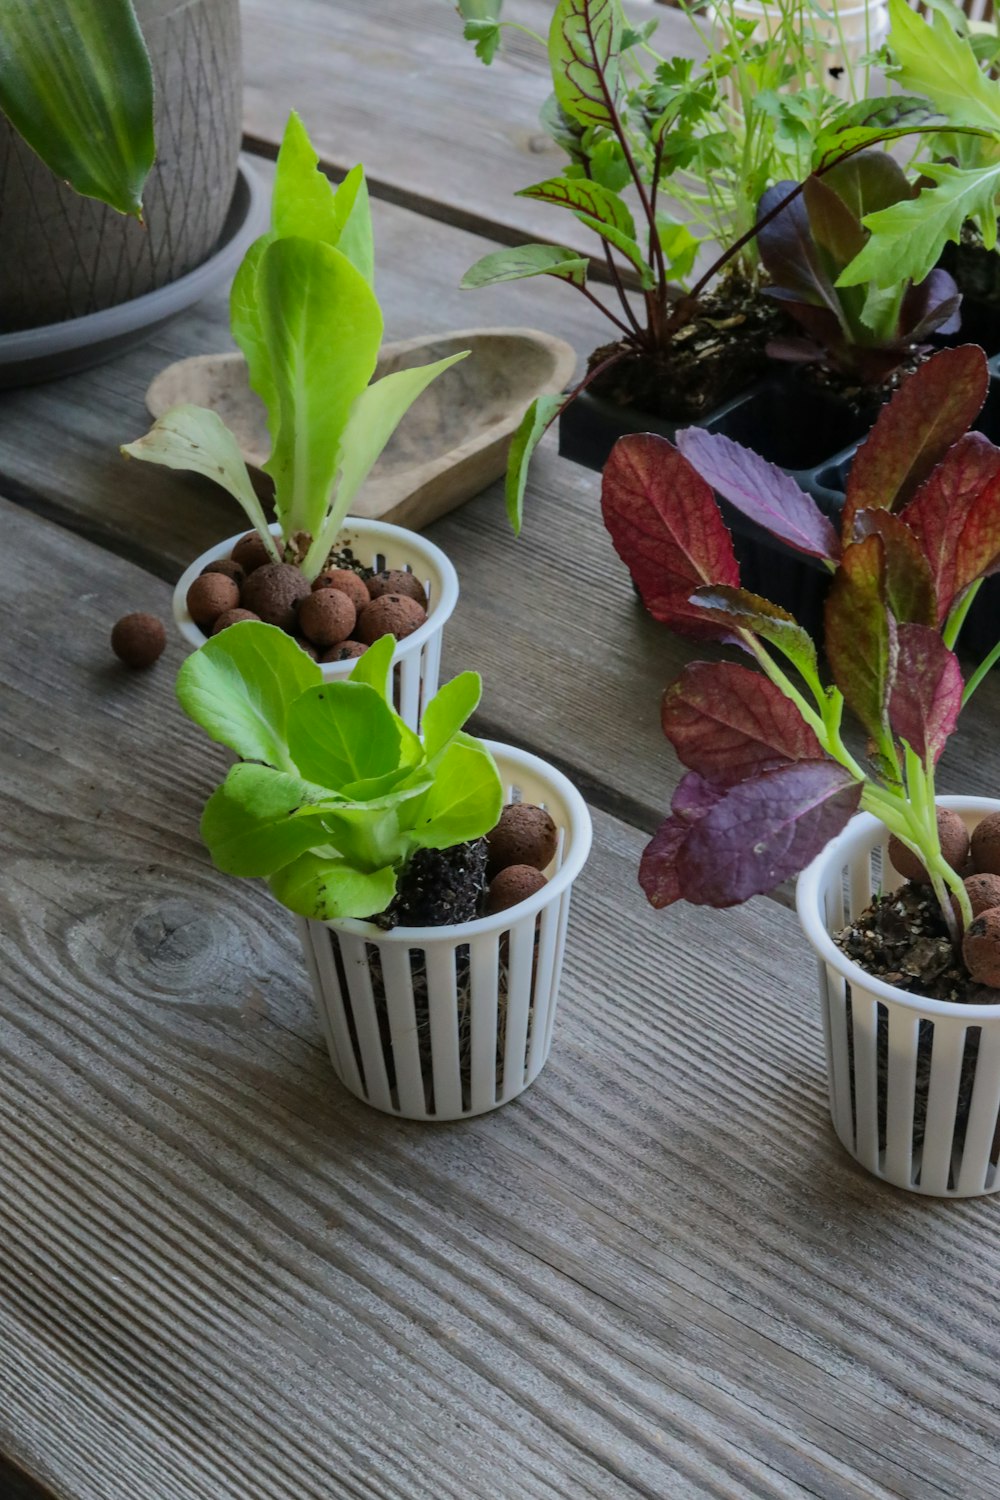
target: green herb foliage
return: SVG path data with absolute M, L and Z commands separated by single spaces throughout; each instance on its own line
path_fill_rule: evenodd
M 285 543 L 301 532 L 309 539 L 302 567 L 310 579 L 320 572 L 354 499 L 405 412 L 433 379 L 466 355 L 462 353 L 422 366 L 402 370 L 373 381 L 384 324 L 372 284 L 373 254 L 370 212 L 363 170 L 359 165 L 336 190 L 318 168 L 318 158 L 297 115 L 291 114 L 278 158 L 270 230 L 251 246 L 235 278 L 231 296 L 232 335 L 246 357 L 250 383 L 267 410 L 272 452 L 264 467 L 275 483 L 275 511 Z M 146 436 L 121 450 L 134 458 L 202 473 L 218 481 L 237 499 L 275 557 L 279 556 L 234 437 L 213 411 L 183 403 L 163 415 Z
M 277 898 L 297 914 L 320 920 L 369 917 L 386 910 L 395 895 L 398 876 L 418 848 L 446 848 L 482 836 L 497 824 L 502 804 L 502 786 L 494 760 L 483 744 L 462 730 L 478 703 L 482 684 L 477 674 L 465 672 L 441 688 L 424 713 L 422 741 L 393 710 L 389 697 L 393 637 L 385 636 L 359 658 L 349 680 L 326 684 L 319 669 L 286 634 L 271 626 L 246 621 L 214 637 L 187 659 L 180 671 L 176 692 L 183 708 L 210 736 L 242 757 L 206 805 L 200 829 L 217 867 L 230 875 L 266 878 Z

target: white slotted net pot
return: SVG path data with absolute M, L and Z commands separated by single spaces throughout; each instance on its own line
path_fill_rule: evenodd
M 358 561 L 377 570 L 400 569 L 412 572 L 423 585 L 428 599 L 426 622 L 396 645 L 392 660 L 395 680 L 394 697 L 396 710 L 410 727 L 417 730 L 425 706 L 438 689 L 443 630 L 457 603 L 459 589 L 456 571 L 443 551 L 419 534 L 382 521 L 348 518 L 337 538 L 336 548 L 350 547 Z M 207 550 L 183 573 L 173 594 L 173 615 L 179 631 L 190 649 L 198 649 L 208 638 L 187 611 L 186 596 L 191 585 L 209 563 L 228 557 L 244 531 Z M 319 664 L 324 680 L 333 681 L 350 676 L 354 660 Z M 270 528 L 274 536 L 280 533 L 276 524 Z
M 411 1120 L 451 1121 L 487 1113 L 517 1096 L 537 1078 L 550 1052 L 573 883 L 586 861 L 592 838 L 591 819 L 581 796 L 565 776 L 532 754 L 487 741 L 500 771 L 506 800 L 544 805 L 556 823 L 559 841 L 544 889 L 510 910 L 454 926 L 383 929 L 367 921 L 298 921 L 315 1000 L 336 1075 L 351 1093 L 383 1112 Z
M 997 1004 L 960 1004 L 917 997 L 868 974 L 836 946 L 832 937 L 869 905 L 876 891 L 892 892 L 904 883 L 888 859 L 888 831 L 873 815 L 859 813 L 798 878 L 797 910 L 806 934 L 818 956 L 819 994 L 824 1027 L 830 1109 L 835 1131 L 847 1151 L 873 1175 L 900 1188 L 937 1197 L 968 1197 L 1000 1190 L 1000 991 Z M 982 818 L 1000 809 L 995 799 L 939 797 L 937 807 L 957 811 L 971 832 Z

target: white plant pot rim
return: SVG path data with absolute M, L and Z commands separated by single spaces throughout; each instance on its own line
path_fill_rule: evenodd
M 373 943 L 428 947 L 438 943 L 454 943 L 456 937 L 463 939 L 507 930 L 515 913 L 518 919 L 532 915 L 555 900 L 577 878 L 589 854 L 592 841 L 592 822 L 584 799 L 572 782 L 548 762 L 533 754 L 497 741 L 483 740 L 484 744 L 501 764 L 501 776 L 505 767 L 529 771 L 555 785 L 569 810 L 573 836 L 571 847 L 561 866 L 541 889 L 525 900 L 498 913 L 457 924 L 383 929 L 374 923 L 358 919 L 333 919 L 321 924 L 335 931 L 365 938 Z
M 830 863 L 845 863 L 848 849 L 857 842 L 862 842 L 884 826 L 873 814 L 865 812 L 855 815 L 839 835 L 831 841 L 798 878 L 796 890 L 797 914 L 808 939 L 821 958 L 851 984 L 877 997 L 927 1016 L 939 1016 L 978 1022 L 1000 1018 L 1000 1000 L 995 1004 L 970 1004 L 931 999 L 897 988 L 870 974 L 848 957 L 832 940 L 821 915 L 820 886 L 822 876 Z M 936 798 L 937 808 L 983 817 L 1000 810 L 1000 799 L 981 797 L 943 796 Z
M 459 594 L 458 578 L 455 568 L 445 553 L 422 535 L 394 524 L 373 519 L 346 517 L 338 537 L 347 531 L 358 537 L 376 541 L 380 538 L 390 539 L 412 551 L 415 563 L 422 557 L 431 559 L 441 578 L 440 593 L 431 599 L 426 621 L 408 636 L 397 642 L 393 659 L 418 650 L 444 626 L 454 610 Z M 185 570 L 174 589 L 172 604 L 174 620 L 182 636 L 194 650 L 211 638 L 192 619 L 187 609 L 186 598 L 189 588 L 209 563 L 228 557 L 236 543 L 248 533 L 244 530 L 206 550 Z M 281 526 L 276 521 L 268 527 L 274 537 L 281 536 Z M 320 665 L 342 667 L 349 673 L 353 661 Z

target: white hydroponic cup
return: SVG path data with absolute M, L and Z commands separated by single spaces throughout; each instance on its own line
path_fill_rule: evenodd
M 424 707 L 437 691 L 443 630 L 456 605 L 459 590 L 457 574 L 447 555 L 422 535 L 378 520 L 347 518 L 335 545 L 351 548 L 359 562 L 376 569 L 402 569 L 413 572 L 428 593 L 427 619 L 417 630 L 396 644 L 392 661 L 396 672 L 396 709 L 409 726 L 417 730 Z M 228 557 L 244 531 L 204 552 L 182 575 L 173 594 L 173 613 L 179 631 L 192 651 L 209 639 L 188 613 L 186 598 L 191 585 L 209 563 Z M 350 676 L 354 660 L 319 664 L 326 682 Z M 280 530 L 276 523 L 269 529 L 277 536 Z
M 833 936 L 867 907 L 876 891 L 894 891 L 904 882 L 888 860 L 888 832 L 874 816 L 864 813 L 856 816 L 799 877 L 796 906 L 804 930 L 819 958 L 819 988 L 824 1027 L 831 1115 L 836 1133 L 848 1152 L 872 1174 L 898 1187 L 933 1196 L 968 1197 L 997 1191 L 1000 1187 L 1000 997 L 997 1004 L 959 1004 L 920 998 L 867 974 L 833 942 Z M 988 814 L 1000 810 L 1000 802 L 985 798 L 941 797 L 937 806 L 958 812 L 970 831 Z
M 877 51 L 885 41 L 889 27 L 888 9 L 883 0 L 873 0 L 869 3 L 840 4 L 835 0 L 824 8 L 829 14 L 822 15 L 806 6 L 803 11 L 804 20 L 812 35 L 812 77 L 814 82 L 823 84 L 830 92 L 850 99 L 849 79 L 845 75 L 837 76 L 834 70 L 856 65 L 867 53 Z M 781 9 L 765 0 L 734 0 L 732 11 L 736 18 L 755 22 L 752 41 L 763 41 L 774 34 L 781 22 Z
M 498 764 L 507 800 L 544 805 L 558 826 L 558 843 L 545 888 L 508 911 L 452 926 L 396 928 L 388 931 L 364 920 L 298 921 L 316 1003 L 335 1072 L 348 1090 L 380 1111 L 417 1121 L 450 1121 L 486 1113 L 516 1097 L 538 1076 L 550 1052 L 573 882 L 585 863 L 592 840 L 591 818 L 581 796 L 565 776 L 532 754 L 486 741 Z

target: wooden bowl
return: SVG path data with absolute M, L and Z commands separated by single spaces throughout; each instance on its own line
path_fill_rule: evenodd
M 536 330 L 516 328 L 473 328 L 385 344 L 378 362 L 376 378 L 412 365 L 428 363 L 463 349 L 471 350 L 469 358 L 437 377 L 407 413 L 351 506 L 351 514 L 419 529 L 478 493 L 504 473 L 510 440 L 528 405 L 536 396 L 566 390 L 575 369 L 576 354 L 567 342 Z M 145 399 L 154 419 L 178 403 L 188 402 L 214 409 L 234 432 L 247 465 L 260 470 L 270 449 L 264 407 L 250 387 L 242 354 L 192 356 L 169 366 L 152 381 Z

